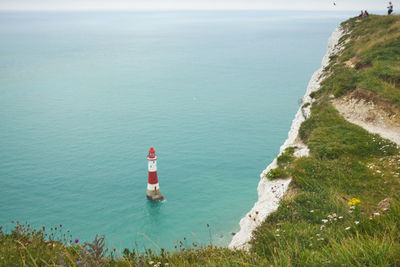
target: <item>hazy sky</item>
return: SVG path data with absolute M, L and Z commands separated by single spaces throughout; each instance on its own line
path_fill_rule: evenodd
M 12 9 L 24 10 L 22 9 L 37 10 L 50 10 L 54 9 L 69 10 L 108 9 L 272 9 L 325 10 L 358 10 L 362 9 L 375 10 L 385 10 L 388 2 L 383 0 L 291 0 L 282 1 L 274 0 L 0 0 L 0 9 L 7 10 Z

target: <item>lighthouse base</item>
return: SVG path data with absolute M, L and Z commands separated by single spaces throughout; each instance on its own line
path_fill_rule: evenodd
M 155 190 L 147 190 L 147 191 L 146 195 L 149 200 L 156 201 L 160 201 L 164 200 L 164 198 L 162 194 L 161 194 L 159 189 Z

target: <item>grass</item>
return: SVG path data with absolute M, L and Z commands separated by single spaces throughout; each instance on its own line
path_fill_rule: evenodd
M 400 107 L 400 67 L 398 62 L 400 61 L 400 23 L 399 16 L 377 16 L 373 15 L 365 19 L 354 18 L 341 24 L 349 33 L 344 36 L 341 41 L 343 43 L 348 42 L 344 51 L 340 56 L 333 57 L 331 63 L 328 67 L 327 70 L 335 74 L 328 77 L 323 83 L 321 93 L 331 92 L 336 96 L 340 96 L 357 88 L 366 89 L 376 93 L 379 97 L 389 100 Z M 355 67 L 349 67 L 347 62 L 351 62 Z
M 121 253 L 106 250 L 103 239 L 99 238 L 91 243 L 75 243 L 70 233 L 59 227 L 48 233 L 31 229 L 29 225 L 17 223 L 15 229 L 9 233 L 3 233 L 0 227 L 0 266 L 149 266 L 341 266 L 400 266 L 400 151 L 396 145 L 376 135 L 371 134 L 343 119 L 330 103 L 331 95 L 338 97 L 357 89 L 367 90 L 386 102 L 400 107 L 400 16 L 376 16 L 372 15 L 365 19 L 353 18 L 341 24 L 349 32 L 339 41 L 346 46 L 344 52 L 331 58 L 331 63 L 325 70 L 327 75 L 320 90 L 312 95 L 317 100 L 313 103 L 311 117 L 302 124 L 299 135 L 310 150 L 310 156 L 296 159 L 293 155 L 294 148 L 287 149 L 278 159 L 278 169 L 269 175 L 270 178 L 293 177 L 289 189 L 292 197 L 282 199 L 278 210 L 267 218 L 254 232 L 249 252 L 231 250 L 211 245 L 201 248 L 183 246 L 184 242 L 174 251 L 150 251 L 141 252 L 126 249 Z M 354 197 L 361 202 L 350 207 L 349 201 Z
M 294 147 L 289 147 L 285 149 L 285 150 L 277 159 L 277 163 L 278 167 L 269 171 L 265 176 L 269 179 L 272 180 L 279 178 L 286 178 L 290 176 L 290 172 L 291 164 L 295 158 L 293 154 L 294 154 L 296 148 Z

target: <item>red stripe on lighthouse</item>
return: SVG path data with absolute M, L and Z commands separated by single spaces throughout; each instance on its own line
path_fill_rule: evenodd
M 157 172 L 148 172 L 148 183 L 151 184 L 156 184 L 158 183 L 158 179 Z

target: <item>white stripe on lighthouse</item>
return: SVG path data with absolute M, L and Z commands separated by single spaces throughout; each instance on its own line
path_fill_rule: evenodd
M 148 163 L 148 171 L 151 172 L 155 172 L 157 171 L 157 167 L 156 160 L 149 160 Z
M 156 184 L 148 184 L 147 189 L 147 190 L 152 191 L 159 189 L 157 190 L 161 189 L 159 188 L 159 184 L 158 183 Z

